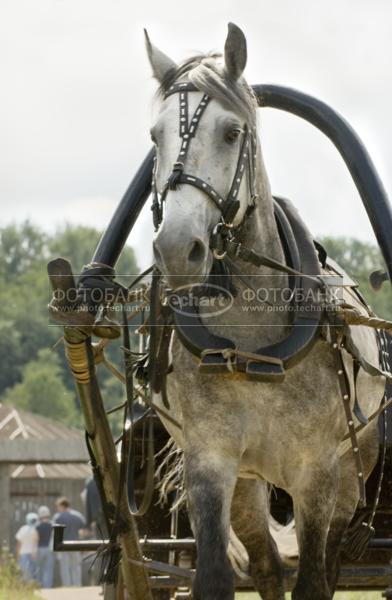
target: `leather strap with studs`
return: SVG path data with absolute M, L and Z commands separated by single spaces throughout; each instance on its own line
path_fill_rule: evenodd
M 179 184 L 193 185 L 203 191 L 211 198 L 222 214 L 223 220 L 228 226 L 232 223 L 239 209 L 240 203 L 238 196 L 244 173 L 248 171 L 251 198 L 252 204 L 256 196 L 254 192 L 255 164 L 256 156 L 252 134 L 247 127 L 245 127 L 235 174 L 228 194 L 226 199 L 208 183 L 200 178 L 191 174 L 184 173 L 185 164 L 191 141 L 195 135 L 201 118 L 210 100 L 208 95 L 204 94 L 190 121 L 189 116 L 188 92 L 200 91 L 192 82 L 177 82 L 170 86 L 164 95 L 165 99 L 175 93 L 179 93 L 179 135 L 182 141 L 178 156 L 165 186 L 162 191 L 160 200 L 156 187 L 156 175 L 154 166 L 152 191 L 153 199 L 152 205 L 154 226 L 157 230 L 162 219 L 163 207 L 163 202 L 169 189 L 175 190 Z
M 343 346 L 341 338 L 336 330 L 336 326 L 330 326 L 332 347 L 336 366 L 340 390 L 347 423 L 350 440 L 354 458 L 359 490 L 359 504 L 362 508 L 366 506 L 366 495 L 365 482 L 362 458 L 358 444 L 357 434 L 356 434 L 353 415 L 350 402 L 350 388 L 349 381 L 344 362 L 342 352 Z

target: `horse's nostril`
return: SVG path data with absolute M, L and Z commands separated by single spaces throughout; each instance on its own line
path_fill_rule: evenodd
M 188 257 L 188 261 L 192 263 L 198 263 L 202 261 L 204 257 L 204 246 L 201 241 L 195 240 L 197 241 L 194 241 L 191 247 Z

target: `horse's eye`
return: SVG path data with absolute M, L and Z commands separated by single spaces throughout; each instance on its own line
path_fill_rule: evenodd
M 225 139 L 228 143 L 232 143 L 236 141 L 240 135 L 242 131 L 239 127 L 235 127 L 228 130 L 225 135 Z

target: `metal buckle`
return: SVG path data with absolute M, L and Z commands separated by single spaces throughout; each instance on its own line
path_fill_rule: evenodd
M 224 248 L 224 237 L 220 231 L 225 227 L 225 223 L 223 221 L 219 221 L 213 229 L 211 237 L 214 245 L 216 244 L 219 247 L 213 247 L 212 249 L 214 258 L 218 260 L 222 260 L 226 256 L 227 252 Z
M 213 255 L 217 260 L 221 260 L 226 256 L 227 252 L 226 250 L 222 253 L 217 253 L 219 252 L 215 249 L 213 249 Z

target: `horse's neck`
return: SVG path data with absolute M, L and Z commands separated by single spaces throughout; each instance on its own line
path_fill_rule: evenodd
M 237 266 L 253 287 L 249 288 L 234 275 L 237 292 L 231 309 L 219 317 L 212 328 L 217 334 L 232 338 L 240 348 L 251 349 L 279 341 L 285 334 L 289 320 L 288 312 L 277 310 L 281 297 L 280 290 L 287 287 L 287 276 L 283 273 L 264 267 L 256 267 L 244 261 L 238 261 Z M 256 207 L 250 214 L 241 227 L 241 241 L 245 247 L 252 249 L 257 253 L 267 256 L 283 263 L 285 262 L 284 252 L 275 220 L 273 201 L 268 180 L 262 160 L 258 159 L 256 189 L 258 196 Z M 231 323 L 233 326 L 228 336 L 228 327 Z M 275 305 L 275 310 L 269 305 Z
M 267 256 L 281 262 L 285 260 L 284 252 L 277 227 L 274 210 L 274 202 L 271 194 L 270 187 L 263 161 L 259 154 L 259 158 L 257 166 L 256 192 L 258 196 L 255 209 L 244 223 L 242 235 L 244 245 L 252 249 L 256 252 Z M 244 264 L 244 273 L 261 275 L 269 281 L 272 277 L 277 285 L 285 285 L 286 281 L 286 277 L 277 272 L 273 272 L 269 269 L 261 267 L 257 268 Z

